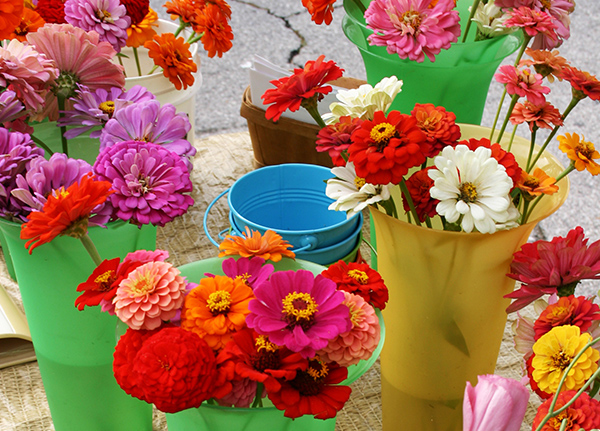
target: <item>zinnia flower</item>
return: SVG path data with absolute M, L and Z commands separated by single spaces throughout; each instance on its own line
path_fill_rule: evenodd
M 13 131 L 24 132 L 23 130 L 14 130 L 14 124 L 10 123 L 24 115 L 24 106 L 18 98 L 15 92 L 10 90 L 4 90 L 0 95 L 0 125 L 3 125 L 7 129 L 13 128 Z
M 526 48 L 525 53 L 532 58 L 530 59 L 525 59 L 520 61 L 520 65 L 533 66 L 536 72 L 542 75 L 542 77 L 547 78 L 549 82 L 554 82 L 555 77 L 562 81 L 562 71 L 569 65 L 565 58 L 558 55 L 560 51 L 556 50 L 551 51 L 547 50 L 534 50 L 530 48 Z
M 440 201 L 436 207 L 437 213 L 445 218 L 450 223 L 456 223 L 462 215 L 461 228 L 466 232 L 471 232 L 474 228 L 481 233 L 494 233 L 497 229 L 496 224 L 508 222 L 511 217 L 509 210 L 511 202 L 508 194 L 513 184 L 504 167 L 491 157 L 491 149 L 480 147 L 473 151 L 464 145 L 459 145 L 454 148 L 445 146 L 440 155 L 434 159 L 436 169 L 429 171 L 430 178 L 434 180 L 434 185 L 430 190 L 431 197 Z
M 115 308 L 115 314 L 132 329 L 155 329 L 161 326 L 163 321 L 167 321 L 174 316 L 183 303 L 186 284 L 185 278 L 180 275 L 180 271 L 167 262 L 158 261 L 146 263 L 133 270 L 120 283 L 113 301 Z
M 565 153 L 569 159 L 571 159 L 574 167 L 579 171 L 587 170 L 591 174 L 594 176 L 600 174 L 600 165 L 594 159 L 600 159 L 600 154 L 595 148 L 594 144 L 583 139 L 586 139 L 582 136 L 581 140 L 577 133 L 570 134 L 566 132 L 565 136 L 558 136 L 559 145 L 559 149 Z
M 193 75 L 197 70 L 197 66 L 194 61 L 189 49 L 190 45 L 181 37 L 176 38 L 172 33 L 164 33 L 159 35 L 155 35 L 152 39 L 144 43 L 144 47 L 148 49 L 148 56 L 153 59 L 155 64 L 163 69 L 163 75 L 171 81 L 177 90 L 186 89 L 193 84 L 195 79 Z
M 332 13 L 334 8 L 334 4 L 336 0 L 302 0 L 302 4 L 308 11 L 311 15 L 311 20 L 319 25 L 325 22 L 326 26 L 330 24 L 332 20 Z
M 127 30 L 127 37 L 126 46 L 136 48 L 143 46 L 145 42 L 151 40 L 157 34 L 155 29 L 152 27 L 158 27 L 158 15 L 154 10 L 150 9 L 142 21 L 131 25 Z
M 256 381 L 244 378 L 231 381 L 231 390 L 228 394 L 221 398 L 215 399 L 218 405 L 228 407 L 245 408 L 249 408 L 256 395 L 257 385 Z
M 65 24 L 64 0 L 37 0 L 37 5 L 35 9 L 40 15 L 46 23 Z
M 449 49 L 452 43 L 457 41 L 460 34 L 460 29 L 458 12 L 454 9 L 456 4 L 451 0 L 439 0 L 433 8 L 429 8 L 430 0 L 373 0 L 365 13 L 367 27 L 375 32 L 367 38 L 371 45 L 385 46 L 390 54 L 396 53 L 402 59 L 408 58 L 413 61 L 423 62 L 426 55 L 431 62 L 435 62 L 435 56 L 443 49 Z
M 463 405 L 463 431 L 519 431 L 528 405 L 529 391 L 523 384 L 515 380 L 506 378 L 496 375 L 481 375 L 477 377 L 478 382 L 474 388 L 468 380 L 466 384 Z
M 514 31 L 515 30 L 505 25 L 506 20 L 510 18 L 510 14 L 503 10 L 492 1 L 486 3 L 480 2 L 474 15 L 472 21 L 477 24 L 478 33 L 484 38 L 494 38 Z
M 521 97 L 526 97 L 532 103 L 539 106 L 544 105 L 546 101 L 544 95 L 549 93 L 550 89 L 542 85 L 542 76 L 538 73 L 532 73 L 529 69 L 525 68 L 521 69 L 511 65 L 499 66 L 498 72 L 494 76 L 498 82 L 506 84 L 506 90 L 509 95 L 517 95 Z
M 273 264 L 265 264 L 265 260 L 259 257 L 246 258 L 242 257 L 238 259 L 231 258 L 223 260 L 222 268 L 225 275 L 234 279 L 239 279 L 253 289 L 267 280 L 274 270 Z
M 318 352 L 319 357 L 325 362 L 335 362 L 339 365 L 345 367 L 359 363 L 360 361 L 369 359 L 379 343 L 380 337 L 380 327 L 378 318 L 373 307 L 360 296 L 344 291 L 345 298 L 344 303 L 349 309 L 352 328 L 348 331 L 339 335 L 328 343 L 329 344 Z
M 365 263 L 352 262 L 348 263 L 340 260 L 322 272 L 323 276 L 335 282 L 338 290 L 345 291 L 360 296 L 374 307 L 383 310 L 389 298 L 389 292 L 380 274 Z
M 34 10 L 27 7 L 23 8 L 23 9 L 23 14 L 20 22 L 9 37 L 8 39 L 16 39 L 22 42 L 26 42 L 26 37 L 28 33 L 37 31 L 40 28 L 46 23 L 41 16 Z
M 349 116 L 343 116 L 336 122 L 330 124 L 323 128 L 321 128 L 317 134 L 316 149 L 319 152 L 328 152 L 333 162 L 334 166 L 344 166 L 346 162 L 341 154 L 347 150 L 352 142 L 351 137 L 352 132 L 361 124 L 362 120 L 359 118 L 353 118 Z
M 246 319 L 247 326 L 266 336 L 276 345 L 283 345 L 307 358 L 312 358 L 317 351 L 325 347 L 330 340 L 351 328 L 348 309 L 343 303 L 344 295 L 336 289 L 335 283 L 321 275 L 315 277 L 309 270 L 274 272 L 270 279 L 254 290 L 255 298 L 249 305 L 250 313 Z
M 582 333 L 587 331 L 591 327 L 593 320 L 600 320 L 600 309 L 598 305 L 582 296 L 576 298 L 573 294 L 566 297 L 560 297 L 557 302 L 548 305 L 546 309 L 541 313 L 534 324 L 535 338 L 536 340 L 548 332 L 554 327 L 566 325 L 573 325 L 579 327 Z
M 532 375 L 540 390 L 550 393 L 558 392 L 558 387 L 567 367 L 571 364 L 575 357 L 592 339 L 591 335 L 587 333 L 581 333 L 579 327 L 570 325 L 555 327 L 537 340 L 533 347 L 534 356 L 532 362 L 533 371 Z M 600 353 L 592 347 L 588 347 L 575 363 L 567 374 L 560 392 L 568 390 L 579 390 L 596 370 L 598 366 L 597 362 L 600 358 Z
M 131 22 L 130 26 L 137 25 L 145 19 L 150 10 L 149 5 L 149 0 L 120 0 L 121 4 L 126 7 L 126 13 L 130 18 Z
M 455 124 L 456 116 L 454 113 L 446 111 L 445 107 L 436 107 L 432 104 L 416 104 L 411 114 L 417 121 L 418 126 L 426 136 L 431 146 L 430 151 L 424 156 L 429 157 L 434 157 L 446 146 L 455 144 L 457 140 L 461 137 L 460 127 Z
M 270 401 L 280 410 L 284 410 L 284 417 L 295 418 L 305 415 L 312 415 L 318 419 L 327 419 L 335 417 L 338 411 L 342 409 L 345 403 L 349 398 L 351 391 L 351 387 L 339 385 L 347 376 L 347 369 L 340 367 L 335 363 L 326 364 L 317 357 L 310 360 L 306 371 L 299 371 L 294 380 L 282 382 L 282 387 L 280 391 L 268 394 Z
M 523 6 L 509 11 L 511 17 L 503 23 L 508 27 L 517 27 L 522 28 L 525 33 L 530 37 L 537 37 L 538 43 L 534 46 L 537 48 L 551 49 L 556 47 L 562 43 L 556 31 L 558 27 L 555 23 L 551 15 L 544 11 L 538 10 L 528 7 Z
M 255 256 L 275 262 L 280 261 L 283 256 L 291 258 L 295 258 L 295 254 L 290 249 L 292 245 L 283 240 L 281 236 L 274 231 L 268 230 L 262 235 L 257 231 L 252 231 L 246 226 L 246 231 L 240 236 L 235 236 L 227 235 L 219 247 L 220 252 L 219 257 L 238 255 L 242 257 L 250 257 Z
M 357 175 L 365 179 L 367 183 L 384 185 L 390 183 L 399 184 L 409 169 L 422 163 L 426 160 L 425 154 L 429 147 L 426 137 L 419 128 L 415 119 L 398 111 L 391 111 L 387 117 L 382 111 L 376 111 L 372 121 L 366 120 L 353 132 L 352 137 L 353 142 L 348 150 L 349 160 L 354 163 Z
M 94 270 L 85 282 L 78 285 L 77 292 L 85 292 L 76 299 L 75 305 L 79 310 L 83 310 L 85 306 L 92 306 L 99 305 L 101 301 L 108 299 L 113 300 L 116 290 L 120 281 L 117 271 L 120 263 L 120 257 L 109 260 L 103 260 Z
M 578 226 L 570 231 L 566 237 L 555 237 L 550 241 L 541 240 L 523 245 L 520 250 L 514 253 L 508 276 L 522 283 L 520 288 L 505 297 L 517 299 L 507 309 L 508 313 L 519 310 L 543 295 L 555 293 L 560 289 L 564 296 L 571 294 L 580 280 L 600 278 L 600 240 L 589 245 L 582 228 Z
M 563 119 L 558 109 L 554 107 L 551 103 L 546 101 L 544 104 L 537 106 L 527 100 L 523 103 L 517 103 L 514 108 L 510 116 L 511 123 L 517 125 L 525 122 L 528 124 L 530 131 L 540 128 L 552 129 L 556 126 L 563 126 Z
M 521 176 L 515 185 L 523 192 L 526 199 L 531 199 L 542 194 L 550 195 L 556 193 L 559 188 L 556 184 L 556 179 L 547 175 L 541 168 L 535 168 L 532 174 L 528 174 L 525 170 L 521 170 Z
M 201 2 L 194 0 L 171 0 L 166 2 L 165 2 L 164 6 L 166 10 L 166 13 L 170 14 L 172 20 L 176 20 L 181 19 L 183 22 L 191 24 L 191 23 L 195 22 L 195 18 L 199 11 L 201 10 L 202 6 Z
M 150 224 L 162 226 L 185 213 L 194 202 L 191 196 L 192 185 L 187 167 L 178 155 L 159 145 L 136 141 L 118 142 L 104 149 L 98 156 L 93 169 L 100 179 L 105 179 L 111 182 L 114 193 L 109 198 L 116 217 L 123 220 L 127 220 L 137 225 Z
M 567 426 L 563 431 L 591 430 L 600 428 L 600 402 L 592 398 L 585 392 L 581 393 L 576 399 L 577 391 L 572 390 L 559 393 L 555 405 L 553 399 L 549 399 L 539 406 L 532 425 L 533 429 L 537 430 L 542 422 L 550 412 L 551 404 L 554 412 L 562 408 L 575 397 L 574 402 L 567 408 L 557 415 L 549 419 L 542 427 L 540 431 L 556 431 L 563 430 L 562 423 L 566 419 Z
M 66 0 L 64 4 L 65 19 L 68 23 L 87 31 L 94 31 L 99 34 L 100 40 L 110 43 L 118 53 L 125 44 L 127 37 L 127 29 L 131 23 L 131 19 L 127 14 L 127 8 L 118 0 Z
M 345 167 L 335 167 L 330 170 L 336 177 L 327 180 L 326 195 L 336 201 L 329 205 L 328 209 L 338 211 L 346 211 L 348 218 L 360 212 L 368 206 L 372 204 L 390 199 L 392 184 L 382 185 L 376 185 L 365 182 L 364 178 L 357 176 L 352 162 L 348 162 Z
M 576 98 L 581 99 L 588 97 L 593 100 L 597 101 L 600 100 L 600 81 L 593 75 L 589 73 L 567 65 L 562 72 L 562 77 L 570 83 L 572 87 L 573 94 Z
M 11 34 L 18 25 L 20 23 L 24 8 L 22 0 L 6 0 L 2 2 L 0 10 L 0 40 L 9 39 Z
M 232 41 L 234 37 L 230 26 L 228 22 L 231 12 L 227 4 L 224 2 L 221 2 L 228 7 L 223 7 L 217 2 L 207 2 L 205 6 L 195 17 L 195 21 L 192 25 L 195 32 L 202 35 L 201 41 L 206 52 L 209 58 L 213 58 L 216 54 L 219 58 L 232 47 Z
M 427 168 L 417 171 L 406 180 L 406 185 L 410 195 L 420 222 L 424 222 L 427 217 L 434 217 L 437 213 L 436 207 L 439 202 L 439 200 L 431 198 L 430 189 L 434 185 L 434 181 L 429 176 L 428 172 L 436 167 L 431 166 Z M 406 213 L 410 213 L 410 207 L 405 195 L 402 193 L 403 208 Z
M 181 315 L 181 327 L 186 330 L 194 332 L 204 339 L 213 350 L 218 351 L 223 349 L 234 333 L 246 326 L 245 320 L 250 312 L 247 305 L 254 297 L 253 290 L 242 280 L 218 275 L 201 279 L 199 285 L 187 294 Z
M 67 188 L 61 188 L 47 198 L 42 210 L 30 213 L 27 223 L 22 224 L 20 238 L 28 240 L 25 245 L 31 255 L 34 248 L 51 241 L 56 237 L 64 235 L 79 238 L 87 233 L 88 219 L 94 208 L 103 203 L 111 192 L 109 190 L 111 186 L 109 182 L 95 180 L 92 175 L 85 175 L 79 182 L 75 182 Z
M 308 61 L 302 69 L 298 68 L 294 69 L 293 75 L 270 81 L 276 88 L 269 89 L 260 97 L 264 100 L 264 104 L 271 105 L 266 109 L 265 117 L 274 121 L 278 121 L 282 113 L 289 109 L 292 112 L 296 111 L 302 106 L 308 109 L 307 104 L 312 104 L 315 109 L 317 101 L 322 99 L 322 97 L 332 91 L 332 87 L 326 83 L 341 77 L 344 70 L 339 68 L 334 61 L 325 61 L 325 56 L 321 55 L 314 61 Z

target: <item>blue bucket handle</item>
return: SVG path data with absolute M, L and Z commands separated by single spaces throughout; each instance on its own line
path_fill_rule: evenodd
M 203 217 L 203 227 L 205 234 L 211 243 L 217 247 L 219 247 L 219 243 L 214 240 L 208 231 L 207 223 L 208 217 L 210 211 L 217 202 L 221 198 L 230 191 L 231 188 L 227 188 L 211 201 L 207 208 L 205 213 Z M 307 243 L 299 248 L 291 251 L 298 252 L 313 249 L 316 243 L 316 238 L 308 236 L 302 240 Z M 232 225 L 230 227 L 219 232 L 218 236 L 220 239 L 224 239 L 225 235 L 224 235 L 226 231 L 230 234 L 241 236 L 241 235 Z

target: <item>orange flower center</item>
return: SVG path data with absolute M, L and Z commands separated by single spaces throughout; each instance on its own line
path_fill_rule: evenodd
M 106 291 L 110 290 L 112 282 L 113 282 L 114 278 L 114 271 L 112 270 L 108 270 L 96 277 L 94 281 L 97 286 L 98 290 L 102 291 Z
M 257 352 L 264 350 L 268 352 L 274 352 L 278 350 L 278 346 L 275 344 L 269 341 L 268 337 L 263 335 L 259 335 L 255 340 L 255 347 Z
M 313 380 L 318 381 L 324 379 L 328 374 L 329 370 L 326 364 L 317 360 L 311 361 L 309 366 L 306 371 L 309 376 L 313 378 Z
M 370 137 L 377 145 L 380 150 L 387 145 L 390 139 L 396 135 L 396 128 L 392 124 L 386 123 L 380 123 L 373 127 L 370 133 Z
M 459 185 L 460 196 L 459 199 L 465 202 L 470 203 L 475 202 L 477 198 L 477 190 L 474 184 L 470 182 L 466 182 Z
M 365 179 L 357 176 L 354 180 L 354 184 L 357 190 L 360 190 L 366 183 Z
M 551 361 L 552 361 L 551 366 L 555 369 L 563 371 L 569 366 L 573 358 L 569 355 L 567 355 L 564 351 L 560 350 L 560 351 L 553 355 L 552 354 Z
M 304 396 L 317 395 L 322 391 L 325 379 L 329 373 L 329 369 L 327 365 L 321 362 L 318 356 L 309 361 L 309 365 L 306 371 L 298 371 L 295 378 L 289 383 Z
M 355 280 L 360 284 L 364 285 L 368 283 L 369 279 L 368 275 L 363 271 L 356 269 L 352 269 L 347 272 L 349 277 L 353 278 Z
M 535 178 L 537 177 L 530 176 L 524 181 L 524 185 L 529 188 L 532 189 L 534 189 L 538 187 L 540 183 L 539 179 Z
M 418 31 L 421 24 L 421 16 L 419 12 L 413 10 L 409 10 L 403 14 L 401 18 L 401 22 L 406 26 L 413 29 L 410 33 L 413 34 Z
M 551 427 L 551 429 L 558 431 L 560 430 L 562 425 L 562 421 L 567 418 L 567 423 L 566 427 L 562 429 L 568 430 L 572 429 L 573 423 L 573 419 L 568 415 L 569 409 L 563 411 L 556 416 L 549 419 L 547 425 Z
M 155 286 L 154 280 L 150 276 L 143 275 L 132 283 L 130 290 L 132 296 L 136 297 L 143 296 L 154 290 Z
M 289 293 L 286 297 L 282 299 L 282 303 L 283 307 L 282 312 L 286 321 L 292 325 L 298 324 L 304 327 L 309 326 L 312 321 L 314 316 L 318 309 L 318 305 L 308 293 L 299 293 L 295 291 L 293 293 Z
M 277 369 L 280 365 L 280 358 L 277 352 L 278 350 L 278 346 L 270 342 L 266 336 L 260 335 L 255 340 L 256 355 L 253 355 L 252 360 L 252 364 L 255 369 L 261 372 L 263 372 L 268 369 Z
M 552 309 L 550 313 L 548 313 L 547 320 L 557 322 L 562 322 L 565 317 L 569 315 L 571 311 L 570 307 L 558 306 L 557 306 Z
M 547 10 L 551 8 L 551 1 L 549 0 L 540 0 L 540 2 L 542 5 L 543 10 Z
M 104 101 L 106 102 L 102 102 L 99 106 L 99 109 L 110 117 L 112 117 L 113 112 L 114 114 L 115 105 L 114 101 Z
M 593 143 L 584 141 L 582 140 L 576 147 L 575 149 L 578 155 L 582 155 L 584 157 L 588 160 L 592 160 L 593 155 L 595 151 L 595 147 L 594 147 Z
M 208 298 L 206 303 L 208 308 L 213 315 L 224 314 L 228 313 L 230 309 L 231 305 L 231 296 L 229 292 L 221 290 L 219 290 L 210 294 Z

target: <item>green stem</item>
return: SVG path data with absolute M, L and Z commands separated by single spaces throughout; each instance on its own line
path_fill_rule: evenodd
M 101 265 L 102 260 L 95 245 L 87 233 L 80 237 L 80 241 L 81 241 L 84 247 L 96 265 L 97 266 Z
M 174 34 L 175 39 L 188 25 L 181 17 L 179 20 L 179 25 L 177 29 Z
M 507 125 L 509 121 L 510 115 L 519 98 L 518 94 L 514 94 L 511 99 L 511 101 L 505 118 L 503 124 L 501 128 L 498 137 L 494 141 L 499 143 L 502 137 Z M 493 129 L 492 132 L 493 134 Z
M 498 107 L 491 130 L 489 140 L 494 143 L 494 134 L 495 130 L 502 108 L 503 103 L 507 93 L 506 86 L 505 84 L 504 88 Z
M 142 76 L 142 73 L 139 59 L 137 47 L 133 47 L 133 51 L 136 65 L 138 73 L 138 76 Z
M 467 22 L 465 30 L 463 35 L 462 42 L 465 43 L 474 15 L 478 8 L 478 6 L 481 0 L 474 0 L 472 5 L 471 8 L 469 18 Z
M 65 136 L 66 130 L 66 126 L 60 126 L 61 137 L 62 151 L 68 157 L 68 144 L 67 140 Z M 57 100 L 59 112 L 59 117 L 63 117 L 65 108 L 65 97 L 59 92 L 57 96 Z
M 401 191 L 405 198 L 407 202 L 411 212 L 415 220 L 415 223 L 419 226 L 421 226 L 421 224 L 413 201 L 410 193 L 405 182 L 404 177 L 399 184 Z
M 255 398 L 253 403 L 251 407 L 252 408 L 263 407 L 262 400 L 263 384 L 257 381 L 257 385 Z
M 521 225 L 525 224 L 527 218 L 527 214 L 529 206 L 529 201 L 525 199 L 523 199 L 524 203 L 523 204 L 523 209 L 521 219 Z
M 529 169 L 533 154 L 535 143 L 537 130 L 538 128 L 535 124 L 531 132 L 530 147 L 526 167 L 527 165 L 527 171 L 529 171 Z
M 528 214 L 523 213 L 523 220 L 521 224 L 525 224 L 535 208 L 544 195 L 545 194 L 542 194 L 535 199 L 529 210 Z M 554 183 L 555 184 L 575 169 L 574 162 L 572 162 L 570 166 L 563 171 L 556 179 Z
M 33 135 L 30 135 L 31 139 L 39 146 L 42 148 L 50 155 L 54 154 L 54 152 L 42 141 L 38 138 Z
M 515 125 L 511 134 L 510 143 L 509 141 L 507 152 L 510 152 L 514 141 L 514 137 L 515 137 L 518 126 L 519 125 Z
M 374 253 L 375 256 L 377 256 L 377 251 L 375 247 L 367 240 L 363 237 L 362 240 L 370 249 L 372 253 Z
M 190 37 L 187 42 L 188 44 L 192 44 L 198 41 L 204 36 L 204 32 L 203 32 L 199 34 L 195 33 L 193 33 Z
M 306 109 L 311 116 L 316 122 L 319 127 L 323 128 L 327 126 L 320 115 L 316 106 L 317 105 L 309 104 L 301 105 Z
M 514 66 L 517 67 L 527 47 L 530 40 L 531 40 L 531 36 L 527 35 L 528 34 L 523 31 L 524 39 L 520 49 L 515 60 Z

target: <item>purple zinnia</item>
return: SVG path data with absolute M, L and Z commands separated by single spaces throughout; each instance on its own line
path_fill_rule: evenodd
M 150 224 L 163 226 L 178 216 L 184 214 L 194 201 L 187 193 L 193 191 L 188 169 L 182 159 L 176 154 L 159 145 L 147 142 L 133 141 L 124 141 L 102 149 L 93 167 L 98 179 L 112 182 L 114 192 L 108 198 L 114 208 L 113 217 L 132 222 L 137 225 Z
M 269 280 L 254 290 L 255 298 L 249 302 L 250 313 L 246 319 L 247 325 L 259 333 L 268 336 L 270 341 L 278 345 L 283 345 L 307 358 L 313 358 L 317 351 L 325 347 L 331 339 L 342 333 L 349 331 L 352 327 L 347 306 L 343 304 L 345 296 L 342 292 L 337 290 L 335 282 L 320 275 L 314 276 L 309 270 L 274 272 Z
M 0 125 L 10 122 L 24 115 L 24 106 L 21 102 L 16 96 L 16 92 L 9 90 L 0 93 Z
M 41 211 L 49 195 L 62 187 L 66 188 L 78 181 L 85 175 L 92 171 L 91 165 L 83 160 L 69 158 L 64 153 L 54 153 L 47 161 L 42 155 L 34 158 L 30 161 L 27 173 L 16 175 L 16 187 L 11 193 L 20 203 L 24 213 L 20 218 L 26 222 L 26 216 L 32 211 Z M 104 226 L 109 219 L 112 208 L 105 203 L 94 209 L 94 214 L 89 221 L 90 226 Z
M 126 43 L 127 37 L 127 33 L 126 29 L 130 26 L 131 20 L 127 13 L 125 6 L 121 4 L 119 0 L 66 0 L 64 4 L 65 19 L 69 24 L 87 31 L 95 31 L 101 36 L 99 40 L 109 42 L 118 53 Z
M 132 104 L 155 99 L 155 96 L 145 87 L 137 85 L 126 91 L 118 87 L 112 87 L 109 92 L 101 87 L 92 93 L 86 86 L 80 86 L 76 91 L 78 98 L 73 104 L 72 110 L 64 111 L 64 117 L 59 118 L 58 124 L 68 126 L 76 126 L 69 129 L 65 134 L 66 139 L 71 139 L 97 126 L 103 127 L 113 116 L 116 111 L 124 107 Z M 90 134 L 90 138 L 99 138 L 103 130 L 93 130 Z
M 124 107 L 115 112 L 112 119 L 107 122 L 100 137 L 100 151 L 118 142 L 129 141 L 144 141 L 160 145 L 182 157 L 190 172 L 193 164 L 187 159 L 195 154 L 196 150 L 186 138 L 187 133 L 192 128 L 186 113 L 177 113 L 175 106 L 168 104 L 161 106 L 158 100 L 149 100 Z
M 272 264 L 268 264 L 264 265 L 265 261 L 263 258 L 257 256 L 250 258 L 238 258 L 240 259 L 231 258 L 224 260 L 222 264 L 222 268 L 225 275 L 234 279 L 238 278 L 244 281 L 247 285 L 253 289 L 256 288 L 266 281 L 273 272 L 274 268 Z

